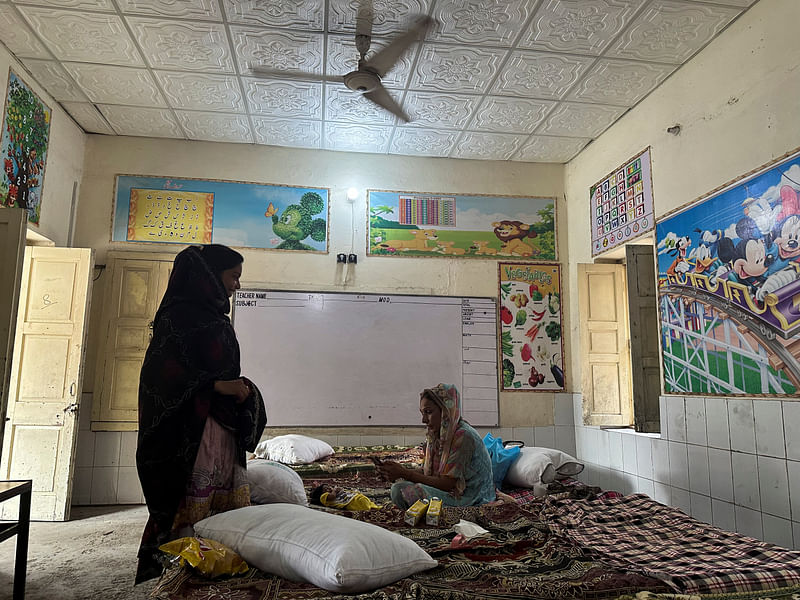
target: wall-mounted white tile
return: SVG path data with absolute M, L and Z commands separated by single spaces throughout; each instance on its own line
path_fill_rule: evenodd
M 793 548 L 792 524 L 789 520 L 777 517 L 767 514 L 762 514 L 763 536 L 763 540 L 783 547 L 789 549 Z
M 791 461 L 787 461 L 787 465 L 791 511 L 791 517 L 793 520 L 800 521 L 800 462 L 789 460 Z
M 787 467 L 787 460 L 763 456 L 757 456 L 759 486 L 761 501 L 761 510 L 765 513 L 788 519 L 791 517 Z
M 143 496 L 140 483 L 138 476 L 136 467 L 120 467 L 119 471 L 117 489 L 117 503 L 122 504 L 138 504 L 142 503 Z
M 76 468 L 81 467 L 92 467 L 94 464 L 95 441 L 96 433 L 89 431 L 79 431 L 78 436 L 75 463 Z
M 382 445 L 403 445 L 404 441 L 404 435 L 382 435 Z
M 707 442 L 710 447 L 726 449 L 730 449 L 730 436 L 727 401 L 727 398 L 707 397 L 705 402 L 707 433 Z
M 728 407 L 731 447 L 732 450 L 737 450 L 742 452 L 755 453 L 755 430 L 753 410 L 753 401 L 748 399 L 728 398 Z
M 794 543 L 794 549 L 796 550 L 800 549 L 800 522 L 792 522 L 792 526 Z
M 609 438 L 607 433 L 603 430 L 596 430 L 595 436 L 594 453 L 597 463 L 605 466 L 609 466 L 610 460 Z
M 669 439 L 669 435 L 668 426 L 669 422 L 667 410 L 667 405 L 668 397 L 664 396 L 659 396 L 659 405 L 660 431 L 662 439 L 667 440 Z
M 527 446 L 535 446 L 534 427 L 513 427 L 512 430 L 512 435 L 511 439 L 523 442 Z
M 534 427 L 534 440 L 537 447 L 553 448 L 555 444 L 555 430 L 554 426 L 547 426 L 543 427 Z
M 413 446 L 417 446 L 425 441 L 425 436 L 421 434 L 404 434 L 403 439 L 405 445 Z
M 573 407 L 573 394 L 561 393 L 556 393 L 554 396 L 554 421 L 556 426 L 563 425 L 575 426 Z
M 669 442 L 663 439 L 652 439 L 651 446 L 651 454 L 653 470 L 653 479 L 658 482 L 669 485 L 670 481 L 669 452 Z
M 734 496 L 734 500 L 735 504 L 758 510 L 761 508 L 760 499 L 760 492 L 758 480 L 757 459 L 755 455 L 736 452 L 732 452 L 731 457 L 733 478 Z
M 654 494 L 653 499 L 662 504 L 666 505 L 670 505 L 671 499 L 671 488 L 669 485 L 655 481 L 654 482 Z
M 379 435 L 361 435 L 361 445 L 367 446 L 382 445 L 383 443 L 383 436 Z
M 115 467 L 119 465 L 121 438 L 121 432 L 98 432 L 95 434 L 94 463 L 94 467 Z
M 637 493 L 646 495 L 652 498 L 655 496 L 654 482 L 650 479 L 643 477 L 637 477 Z
M 93 469 L 91 466 L 87 467 L 80 467 L 76 466 L 73 475 L 73 481 L 71 505 L 89 505 L 91 502 L 91 489 Z
M 686 428 L 687 442 L 704 446 L 708 445 L 707 444 L 706 415 L 705 406 L 705 399 L 701 397 L 685 397 L 686 423 Z
M 121 432 L 120 451 L 120 458 L 119 467 L 136 467 L 136 453 L 138 433 L 136 432 Z
M 690 489 L 694 492 L 699 494 L 710 495 L 709 463 L 708 458 L 708 448 L 704 446 L 699 446 L 687 444 Z
M 736 522 L 736 531 L 740 533 L 760 540 L 763 536 L 763 531 L 761 515 L 759 511 L 737 505 L 735 508 Z
M 712 524 L 713 522 L 711 499 L 707 496 L 695 493 L 690 493 L 690 500 L 691 516 L 696 519 L 705 523 Z
M 736 532 L 735 509 L 734 504 L 716 499 L 712 499 L 712 507 L 713 525 L 727 531 Z
M 623 470 L 628 473 L 637 473 L 637 449 L 636 436 L 627 434 L 621 434 L 623 455 Z
M 800 402 L 783 401 L 783 419 L 787 458 L 800 461 Z
M 615 432 L 607 432 L 606 435 L 608 439 L 609 457 L 609 465 L 612 469 L 623 470 L 623 457 L 622 434 Z
M 633 436 L 636 438 L 637 450 L 637 474 L 641 477 L 649 479 L 653 479 L 652 441 L 657 438 L 653 438 L 646 436 Z
M 573 394 L 573 419 L 576 426 L 584 426 L 583 417 L 583 413 L 582 394 Z
M 351 434 L 347 434 L 343 435 L 338 435 L 338 445 L 343 446 L 357 446 L 362 444 L 361 435 Z
M 760 400 L 753 403 L 756 440 L 756 450 L 759 455 L 763 455 L 780 458 L 784 458 L 786 454 L 783 423 L 782 402 L 775 400 Z
M 714 448 L 708 448 L 708 456 L 711 497 L 729 502 L 733 502 L 733 480 L 731 458 L 731 452 L 727 450 L 722 450 Z
M 625 495 L 629 495 L 637 492 L 638 486 L 638 478 L 635 474 L 623 472 L 622 475 L 623 482 L 622 483 L 622 488 L 618 490 Z
M 118 467 L 95 467 L 93 470 L 91 486 L 91 504 L 117 504 Z
M 690 494 L 687 490 L 673 487 L 671 489 L 671 500 L 670 505 L 682 511 L 687 515 L 691 515 L 691 509 Z
M 555 436 L 556 448 L 574 457 L 576 454 L 575 431 L 575 427 L 571 426 L 557 426 L 555 428 Z
M 670 441 L 669 446 L 670 485 L 679 488 L 686 490 L 690 489 L 689 488 L 688 454 L 686 444 L 683 443 Z
M 670 441 L 686 442 L 686 423 L 685 402 L 683 397 L 667 397 L 666 401 L 666 405 L 668 421 L 668 433 Z

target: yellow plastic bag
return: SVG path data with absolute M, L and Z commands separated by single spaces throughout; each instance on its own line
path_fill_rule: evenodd
M 234 575 L 246 573 L 249 569 L 247 563 L 231 549 L 216 541 L 204 538 L 190 537 L 183 537 L 161 545 L 159 549 L 168 554 L 178 557 L 179 565 L 182 566 L 187 563 L 203 575 L 210 578 L 226 575 Z

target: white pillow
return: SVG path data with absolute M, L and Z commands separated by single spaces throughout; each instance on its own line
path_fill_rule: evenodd
M 579 474 L 583 470 L 584 465 L 571 456 L 559 450 L 539 447 L 523 447 L 517 459 L 511 464 L 504 480 L 508 484 L 518 487 L 533 488 L 541 484 L 548 484 L 560 477 L 570 476 Z
M 292 504 L 271 504 L 241 508 L 217 514 L 194 524 L 197 535 L 221 542 L 237 552 L 247 563 L 264 571 L 295 581 L 307 582 L 329 591 L 345 593 L 357 593 L 376 589 L 413 574 L 436 566 L 437 562 L 413 541 L 379 526 Z
M 260 442 L 256 448 L 255 455 L 259 458 L 263 458 L 287 464 L 303 464 L 310 463 L 333 454 L 335 450 L 327 443 L 318 439 L 296 434 L 287 434 Z
M 289 467 L 280 463 L 257 458 L 247 461 L 247 472 L 250 489 L 250 500 L 255 504 L 288 503 L 308 506 L 308 501 L 301 477 Z

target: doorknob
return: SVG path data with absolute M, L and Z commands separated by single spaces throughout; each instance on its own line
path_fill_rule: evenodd
M 69 389 L 69 394 L 71 397 L 75 397 L 76 386 L 76 382 L 72 382 Z

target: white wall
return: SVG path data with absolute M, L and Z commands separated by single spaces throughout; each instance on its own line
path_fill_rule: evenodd
M 795 31 L 800 18 L 800 3 L 795 0 L 762 0 L 731 27 L 568 165 L 565 182 L 570 230 L 568 238 L 570 307 L 577 311 L 576 264 L 590 262 L 588 187 L 648 145 L 652 147 L 653 189 L 656 218 L 799 146 L 800 38 Z M 576 424 L 577 455 L 589 465 L 583 477 L 589 482 L 628 493 L 640 492 L 677 507 L 701 520 L 786 546 L 800 548 L 800 451 L 796 441 L 800 432 L 800 402 L 743 398 L 706 398 L 667 396 L 661 398 L 662 435 L 655 437 L 601 430 Z M 580 381 L 580 340 L 576 318 L 570 330 L 573 381 Z M 683 128 L 677 137 L 666 133 L 666 128 L 678 123 Z M 579 416 L 581 398 L 578 393 L 574 402 Z
M 73 184 L 81 181 L 83 167 L 86 136 L 83 132 L 58 104 L 40 87 L 17 60 L 12 57 L 4 47 L 0 46 L 0 72 L 2 95 L 0 99 L 0 114 L 4 114 L 7 89 L 8 73 L 10 68 L 28 85 L 51 110 L 50 140 L 47 155 L 39 225 L 28 224 L 28 229 L 49 239 L 57 246 L 66 246 L 68 239 L 72 200 Z

